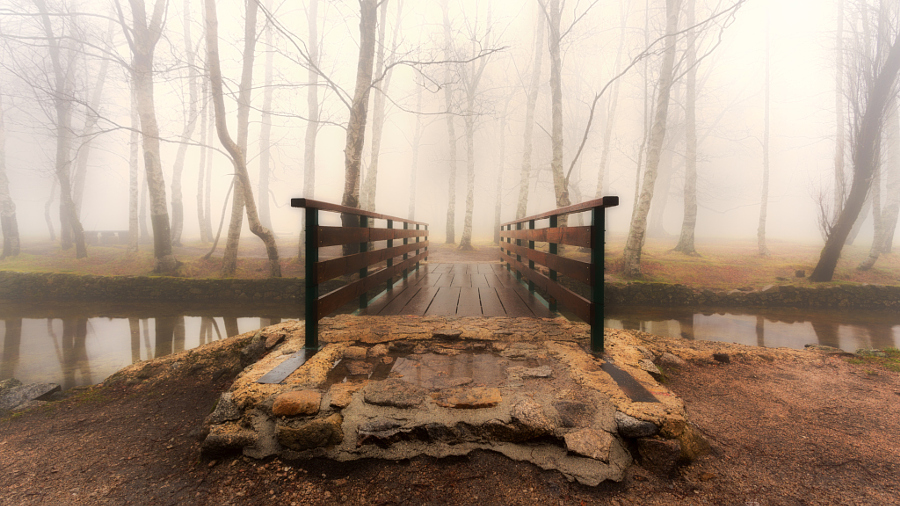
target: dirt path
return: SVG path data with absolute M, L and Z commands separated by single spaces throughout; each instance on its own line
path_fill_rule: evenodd
M 289 463 L 274 460 L 262 462 L 239 457 L 210 461 L 199 456 L 200 425 L 236 371 L 233 354 L 220 354 L 205 363 L 157 366 L 139 376 L 83 392 L 61 402 L 0 422 L 0 504 L 473 504 L 863 504 L 900 504 L 900 450 L 894 443 L 900 430 L 900 375 L 849 364 L 839 357 L 825 356 L 811 360 L 740 361 L 692 364 L 670 373 L 667 385 L 685 400 L 691 417 L 708 437 L 715 451 L 671 477 L 659 477 L 635 465 L 623 483 L 590 488 L 568 482 L 560 475 L 490 453 L 476 453 L 464 458 L 438 460 L 423 458 L 398 463 L 375 461 L 340 464 L 324 461 Z M 227 346 L 233 352 L 240 343 Z

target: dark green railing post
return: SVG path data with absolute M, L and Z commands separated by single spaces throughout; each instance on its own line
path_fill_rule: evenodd
M 363 292 L 359 298 L 359 304 L 360 308 L 367 308 L 367 292 Z M 359 242 L 359 247 L 360 253 L 366 253 L 368 250 L 368 241 Z M 360 228 L 368 228 L 368 217 L 364 216 L 360 216 Z M 359 275 L 360 279 L 368 276 L 368 267 L 365 267 L 359 270 Z
M 393 277 L 389 277 L 387 281 L 386 289 L 391 290 L 393 283 Z M 387 258 L 387 268 L 393 267 L 393 257 Z M 387 221 L 387 229 L 393 229 L 393 220 L 389 219 Z M 387 240 L 387 248 L 393 248 L 393 238 Z
M 316 277 L 315 266 L 318 261 L 318 210 L 307 207 L 305 211 L 305 328 L 305 342 L 304 347 L 309 350 L 318 350 L 318 345 L 318 303 L 318 287 Z
M 549 218 L 549 228 L 556 228 L 558 225 L 558 216 L 554 215 Z M 557 311 L 557 304 L 556 299 L 551 297 L 548 302 L 550 311 L 553 312 Z M 558 254 L 558 245 L 555 243 L 549 243 L 549 254 L 554 255 Z M 557 272 L 551 268 L 549 271 L 549 277 L 552 282 L 557 282 Z
M 591 249 L 591 260 L 593 272 L 591 287 L 592 302 L 591 321 L 591 352 L 600 354 L 604 352 L 604 273 L 605 251 L 605 210 L 603 206 L 592 208 Z
M 516 269 L 516 274 L 517 280 L 521 280 L 522 276 L 522 273 L 518 270 L 518 266 Z M 518 231 L 522 229 L 522 223 L 516 223 L 516 230 Z M 516 258 L 517 262 L 521 263 L 521 256 L 520 256 L 517 251 Z M 517 238 L 516 240 L 516 244 L 517 246 L 521 246 L 521 239 Z
M 418 259 L 415 265 L 415 270 L 418 271 L 420 266 L 420 261 L 419 263 Z M 420 242 L 420 239 L 418 235 L 416 235 L 416 239 L 415 242 L 418 243 Z M 416 251 L 416 255 L 417 257 L 420 253 L 420 249 L 418 248 L 414 251 Z M 420 225 L 416 223 L 416 231 L 420 230 Z
M 533 281 L 529 279 L 528 286 L 530 292 L 534 292 L 535 289 Z M 534 247 L 535 242 L 532 240 L 528 240 L 528 248 L 534 251 Z M 535 220 L 529 220 L 529 230 L 534 230 L 535 226 Z M 533 270 L 535 269 L 533 260 L 529 258 L 529 269 Z
M 408 274 L 408 267 L 403 269 L 403 279 L 407 278 Z M 404 221 L 403 226 L 403 230 L 408 230 L 408 223 Z M 403 245 L 408 245 L 408 237 L 404 237 L 403 240 Z M 404 253 L 403 255 L 403 259 L 404 261 L 408 259 L 408 253 Z

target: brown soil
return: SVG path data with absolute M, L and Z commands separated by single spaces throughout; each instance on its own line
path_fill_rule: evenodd
M 669 476 L 657 476 L 639 466 L 631 467 L 624 482 L 591 488 L 568 482 L 559 474 L 482 451 L 463 458 L 438 460 L 423 458 L 400 462 L 367 461 L 358 463 L 255 461 L 237 455 L 210 461 L 199 454 L 200 425 L 238 370 L 237 351 L 251 335 L 247 334 L 192 351 L 150 362 L 56 403 L 0 421 L 0 504 L 476 504 L 853 504 L 899 504 L 900 449 L 893 443 L 900 432 L 900 374 L 851 363 L 841 356 L 810 352 L 808 358 L 797 358 L 797 353 L 774 357 L 763 349 L 732 355 L 730 364 L 698 359 L 678 370 L 667 371 L 667 386 L 684 399 L 690 416 L 712 443 L 713 453 Z

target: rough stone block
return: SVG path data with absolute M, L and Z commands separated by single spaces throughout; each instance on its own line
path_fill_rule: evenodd
M 527 398 L 518 401 L 513 407 L 511 414 L 513 419 L 534 437 L 550 434 L 560 425 L 559 415 L 554 411 L 548 414 L 543 406 L 535 401 Z
M 681 358 L 669 352 L 664 352 L 656 361 L 657 364 L 664 367 L 680 367 L 685 366 L 687 362 Z
M 227 392 L 222 394 L 217 404 L 215 409 L 207 418 L 207 423 L 214 425 L 224 423 L 222 422 L 236 420 L 241 417 L 241 413 L 239 409 L 232 400 L 232 392 Z
M 8 389 L 0 395 L 0 412 L 10 410 L 26 402 L 33 400 L 40 400 L 41 397 L 61 390 L 60 385 L 53 383 L 34 383 L 24 385 L 14 386 Z
M 593 459 L 608 462 L 609 459 L 610 447 L 614 439 L 609 433 L 591 428 L 585 428 L 567 433 L 564 437 L 565 444 L 568 451 Z
M 365 361 L 368 351 L 367 347 L 357 346 L 351 346 L 344 349 L 343 356 L 345 359 L 352 360 L 360 360 Z
M 272 407 L 272 411 L 275 416 L 286 416 L 313 415 L 318 413 L 322 397 L 319 392 L 311 390 L 301 390 L 299 391 L 292 391 L 283 393 L 277 396 Z
M 365 389 L 364 394 L 364 398 L 367 403 L 375 405 L 396 407 L 399 408 L 410 408 L 420 406 L 425 399 L 425 390 L 413 384 L 397 379 L 391 379 L 370 383 Z
M 289 425 L 277 425 L 276 430 L 276 439 L 282 445 L 298 451 L 308 450 L 314 448 L 339 444 L 343 439 L 342 423 L 343 419 L 340 414 L 334 414 L 326 418 L 312 420 L 296 428 Z
M 652 438 L 642 438 L 637 440 L 638 453 L 641 464 L 644 468 L 650 471 L 663 476 L 668 476 L 673 473 L 682 459 L 681 447 L 678 441 L 654 437 Z
M 637 419 L 618 411 L 615 414 L 615 420 L 619 434 L 623 437 L 630 438 L 634 438 L 654 436 L 659 433 L 659 428 L 654 423 Z
M 461 409 L 472 409 L 487 408 L 495 406 L 503 400 L 499 388 L 483 387 L 474 387 L 472 388 L 456 388 L 443 390 L 433 393 L 432 396 L 437 404 L 443 407 Z

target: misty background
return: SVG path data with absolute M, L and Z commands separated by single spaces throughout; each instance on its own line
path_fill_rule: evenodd
M 822 241 L 818 218 L 820 197 L 833 191 L 836 123 L 835 62 L 838 1 L 751 1 L 703 26 L 698 36 L 697 113 L 698 161 L 698 237 L 753 238 L 757 232 L 762 183 L 766 33 L 770 36 L 770 164 L 767 235 L 773 239 Z M 344 151 L 348 110 L 339 95 L 352 95 L 358 60 L 360 8 L 357 1 L 319 1 L 317 15 L 319 70 L 331 82 L 317 84 L 320 114 L 315 161 L 315 189 L 303 187 L 304 136 L 307 128 L 307 70 L 298 50 L 308 48 L 309 2 L 267 2 L 259 16 L 246 158 L 257 199 L 270 199 L 272 227 L 280 239 L 297 238 L 303 211 L 289 207 L 291 197 L 306 197 L 340 203 L 344 185 Z M 443 242 L 448 204 L 450 154 L 444 88 L 453 87 L 457 142 L 456 213 L 457 241 L 463 224 L 466 193 L 464 123 L 466 117 L 462 79 L 453 65 L 446 63 L 441 3 L 391 0 L 386 9 L 385 63 L 393 66 L 386 98 L 374 211 L 409 217 L 412 173 L 415 165 L 415 220 L 429 222 L 433 240 Z M 501 204 L 501 222 L 515 219 L 520 186 L 525 108 L 541 7 L 537 1 L 452 1 L 448 3 L 454 55 L 462 59 L 481 53 L 486 65 L 475 99 L 475 177 L 474 238 L 491 239 L 497 198 Z M 72 162 L 87 152 L 81 221 L 85 230 L 128 230 L 131 95 L 129 73 L 120 63 L 132 59 L 121 27 L 117 25 L 114 3 L 104 1 L 48 1 L 55 26 L 81 38 L 77 43 L 62 39 L 72 84 Z M 6 170 L 23 240 L 50 238 L 45 212 L 48 200 L 58 199 L 54 171 L 56 150 L 47 44 L 33 3 L 13 0 L 0 9 L 0 92 L 5 123 Z M 579 147 L 595 94 L 665 32 L 665 1 L 564 2 L 562 26 L 572 28 L 561 43 L 565 169 Z M 571 175 L 571 202 L 595 199 L 601 178 L 603 195 L 618 195 L 622 205 L 606 213 L 609 233 L 624 235 L 628 230 L 644 136 L 646 83 L 652 103 L 662 49 L 659 45 L 619 79 L 614 118 L 610 113 L 611 87 L 600 100 L 583 152 Z M 183 22 L 188 7 L 197 69 L 205 74 L 202 2 L 169 2 L 153 61 L 156 109 L 161 139 L 161 163 L 169 199 L 176 155 L 191 101 Z M 682 222 L 684 175 L 684 87 L 681 78 L 673 86 L 668 129 L 650 217 L 649 234 L 677 236 Z M 186 153 L 181 188 L 184 204 L 184 239 L 200 238 L 196 205 L 203 144 L 211 147 L 210 200 L 213 227 L 217 226 L 234 170 L 208 123 L 206 140 L 200 138 L 199 118 Z M 551 170 L 549 59 L 545 32 L 539 93 L 537 99 L 527 214 L 556 208 Z M 219 2 L 219 44 L 230 130 L 235 133 L 236 94 L 241 73 L 245 9 L 242 2 Z M 83 136 L 103 60 L 109 61 L 93 134 Z M 270 146 L 259 143 L 265 88 L 272 88 Z M 260 153 L 268 149 L 271 159 L 269 195 L 258 195 Z M 697 0 L 698 22 L 732 7 L 733 3 Z M 372 162 L 372 104 L 362 165 L 363 179 Z M 612 120 L 607 173 L 599 174 L 605 130 Z M 49 217 L 59 231 L 58 201 L 53 200 Z M 421 130 L 417 163 L 412 159 L 418 121 Z M 866 224 L 859 237 L 872 239 L 872 224 Z M 271 81 L 265 79 L 267 56 L 272 58 Z M 197 92 L 197 110 L 210 112 Z M 245 231 L 244 241 L 258 241 Z

